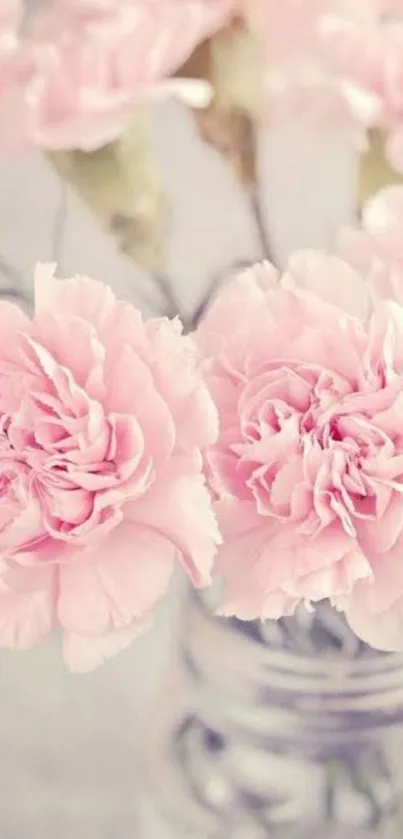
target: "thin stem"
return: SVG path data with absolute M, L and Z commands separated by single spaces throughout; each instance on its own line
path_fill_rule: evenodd
M 247 187 L 247 196 L 252 217 L 254 221 L 262 258 L 267 259 L 274 264 L 276 264 L 271 243 L 266 226 L 260 190 L 257 179 Z M 212 296 L 218 288 L 222 281 L 231 271 L 240 270 L 248 268 L 254 261 L 240 260 L 223 270 L 219 272 L 214 276 L 207 292 L 202 299 L 194 314 L 191 325 L 193 329 L 197 327 L 205 313 L 207 309 Z
M 275 265 L 276 261 L 270 237 L 267 229 L 258 174 L 258 144 L 255 126 L 251 123 L 247 132 L 245 142 L 244 156 L 248 163 L 245 169 L 247 175 L 246 184 L 246 195 L 251 215 L 255 225 L 261 258 L 269 260 Z M 221 283 L 224 277 L 228 276 L 230 269 L 226 269 L 225 272 L 219 272 L 214 278 L 196 310 L 192 319 L 191 328 L 196 328 L 207 310 L 211 298 Z M 252 263 L 244 261 L 234 264 L 231 268 L 245 268 Z
M 181 307 L 172 287 L 172 280 L 161 272 L 157 272 L 152 275 L 152 280 L 157 287 L 166 304 L 166 315 L 171 318 L 178 314 L 184 324 L 186 319 L 181 311 Z
M 151 274 L 149 278 L 150 287 L 153 286 L 158 291 L 164 302 L 166 310 L 165 312 L 169 317 L 173 317 L 179 314 L 183 323 L 186 323 L 179 310 L 178 304 L 173 294 L 169 292 L 169 280 L 158 273 L 157 275 Z M 160 306 L 160 302 L 150 292 L 141 288 L 136 284 L 134 292 L 137 301 L 148 309 L 153 313 Z
M 247 189 L 247 194 L 251 215 L 254 220 L 260 248 L 261 256 L 275 264 L 276 262 L 273 251 L 272 245 L 266 225 L 266 221 L 262 201 L 259 183 L 256 179 Z
M 266 226 L 260 190 L 257 180 L 247 186 L 247 196 L 252 218 L 255 223 L 261 258 L 267 259 L 274 264 L 276 263 L 269 235 Z M 223 278 L 229 274 L 231 269 L 243 269 L 254 263 L 252 261 L 241 260 L 223 271 L 218 272 L 214 277 L 207 292 L 202 299 L 193 316 L 191 325 L 194 329 L 199 324 L 207 309 L 212 296 L 222 282 Z
M 17 303 L 19 303 L 22 301 L 25 303 L 30 303 L 31 301 L 26 292 L 22 292 L 20 293 L 11 287 L 0 288 L 0 299 L 7 299 Z
M 362 223 L 363 209 L 358 203 L 355 208 L 353 216 L 353 220 L 356 224 L 359 227 Z
M 245 172 L 246 176 L 244 180 L 247 198 L 250 210 L 251 216 L 254 222 L 260 249 L 260 258 L 267 259 L 276 265 L 276 262 L 270 237 L 266 224 L 266 220 L 263 203 L 259 171 L 259 137 L 258 128 L 254 120 L 249 119 L 245 139 L 246 146 L 245 153 L 245 158 L 248 162 Z
M 227 266 L 219 271 L 214 275 L 207 292 L 203 297 L 193 314 L 190 326 L 193 330 L 198 326 L 203 317 L 214 294 L 218 289 L 225 278 L 232 274 L 245 270 L 253 264 L 253 260 L 237 260 L 228 266 Z
M 135 296 L 138 303 L 146 307 L 152 313 L 156 308 L 158 304 L 154 297 L 146 291 L 140 288 L 135 287 Z
M 7 299 L 20 303 L 29 304 L 32 302 L 30 297 L 25 288 L 25 282 L 23 274 L 14 266 L 9 263 L 0 255 L 0 274 L 3 274 L 7 279 L 11 281 L 11 285 L 0 288 L 0 298 Z
M 165 312 L 169 317 L 173 317 L 181 313 L 179 302 L 174 293 L 171 279 L 157 269 L 154 273 L 149 273 L 150 284 L 153 284 L 157 289 L 165 305 Z M 136 260 L 132 255 L 130 248 L 125 245 L 125 231 L 130 230 L 132 226 L 132 219 L 124 214 L 120 213 L 115 213 L 112 218 L 111 229 L 113 234 L 117 235 L 117 241 L 121 251 L 129 258 Z M 130 233 L 127 241 L 130 242 Z M 155 307 L 151 302 L 151 308 Z M 141 263 L 137 263 L 141 268 Z
M 326 775 L 325 794 L 325 812 L 327 825 L 334 823 L 336 814 L 336 789 L 337 777 L 339 773 L 339 766 L 337 762 L 330 762 L 327 767 Z
M 365 798 L 371 807 L 371 828 L 374 829 L 378 828 L 382 822 L 386 820 L 390 814 L 389 807 L 383 807 L 381 802 L 378 800 L 376 782 L 375 778 L 372 785 L 366 774 L 368 770 L 364 767 L 360 772 L 360 768 L 352 768 L 350 772 L 350 777 L 353 788 Z

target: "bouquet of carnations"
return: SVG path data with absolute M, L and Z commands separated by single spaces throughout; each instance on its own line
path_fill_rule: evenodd
M 31 319 L 11 303 L 1 301 L 0 388 L 1 443 L 0 468 L 0 645 L 27 648 L 59 628 L 65 660 L 73 670 L 88 670 L 125 646 L 149 626 L 155 605 L 164 594 L 177 561 L 197 588 L 218 580 L 220 615 L 265 620 L 291 614 L 302 601 L 309 609 L 326 597 L 343 612 L 358 635 L 378 648 L 403 649 L 403 264 L 401 242 L 403 227 L 403 190 L 393 186 L 367 204 L 361 228 L 341 232 L 338 256 L 312 252 L 295 253 L 282 276 L 270 263 L 258 264 L 224 286 L 195 334 L 183 335 L 178 319 L 156 318 L 145 322 L 134 305 L 118 302 L 109 288 L 88 278 L 55 279 L 53 266 L 38 266 L 35 281 L 35 312 Z
M 3 0 L 0 12 L 0 146 L 4 154 L 39 146 L 63 178 L 71 182 L 123 249 L 153 274 L 172 317 L 145 320 L 132 304 L 117 301 L 111 289 L 89 278 L 55 279 L 53 265 L 38 266 L 35 279 L 35 304 L 32 318 L 4 299 L 0 304 L 0 645 L 25 649 L 52 631 L 60 629 L 64 659 L 73 670 L 88 670 L 127 645 L 148 627 L 177 561 L 197 588 L 216 584 L 220 615 L 271 621 L 328 598 L 362 638 L 380 649 L 403 649 L 403 191 L 397 184 L 364 201 L 375 185 L 398 180 L 403 170 L 403 4 L 397 0 L 122 0 L 55 0 L 27 5 L 20 0 Z M 149 106 L 166 97 L 178 97 L 193 115 L 200 134 L 228 160 L 247 191 L 260 234 L 262 257 L 271 253 L 259 197 L 258 143 L 260 127 L 293 117 L 349 129 L 361 161 L 357 204 L 363 211 L 360 227 L 342 231 L 333 256 L 311 251 L 294 254 L 283 273 L 268 261 L 253 266 L 200 306 L 201 325 L 180 323 L 175 295 L 160 273 L 164 259 L 165 203 L 148 130 Z

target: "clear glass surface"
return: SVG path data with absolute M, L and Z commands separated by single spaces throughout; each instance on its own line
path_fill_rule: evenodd
M 171 670 L 151 720 L 146 764 L 147 778 L 143 818 L 143 835 L 155 839 L 332 839 L 402 839 L 403 739 L 403 656 L 377 653 L 358 641 L 337 614 L 326 604 L 315 617 L 302 610 L 296 617 L 263 626 L 214 618 L 202 600 L 191 596 L 186 609 L 177 659 Z

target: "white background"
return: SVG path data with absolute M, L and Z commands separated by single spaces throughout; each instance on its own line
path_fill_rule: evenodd
M 154 632 L 94 674 L 79 677 L 68 674 L 61 663 L 55 639 L 30 653 L 0 652 L 0 836 L 6 839 L 74 839 L 118 839 L 136 836 L 137 791 L 144 722 L 167 658 L 172 621 L 178 609 L 174 594 L 160 612 Z M 192 123 L 178 105 L 163 106 L 154 114 L 155 139 L 163 178 L 170 201 L 167 270 L 174 279 L 184 307 L 191 311 L 213 273 L 240 259 L 259 256 L 258 243 L 246 203 L 234 179 L 213 151 L 202 146 Z M 262 138 L 262 180 L 268 219 L 278 260 L 283 261 L 288 250 L 300 247 L 330 247 L 337 227 L 349 218 L 354 186 L 354 159 L 346 143 L 339 137 L 305 138 L 295 128 Z M 38 155 L 0 163 L 0 256 L 17 268 L 29 293 L 34 261 L 51 259 L 56 212 L 60 209 L 61 187 L 48 164 Z M 60 256 L 62 274 L 85 272 L 112 284 L 119 294 L 136 299 L 136 289 L 147 280 L 116 252 L 114 244 L 101 234 L 89 213 L 69 190 Z

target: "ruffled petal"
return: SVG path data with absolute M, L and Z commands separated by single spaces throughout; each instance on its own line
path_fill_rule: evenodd
M 56 571 L 52 568 L 28 570 L 20 568 L 15 570 L 0 581 L 0 646 L 21 649 L 28 649 L 42 640 L 55 627 L 55 607 Z
M 288 269 L 282 280 L 283 287 L 312 293 L 317 298 L 339 309 L 349 315 L 357 318 L 362 322 L 366 321 L 369 309 L 368 289 L 360 275 L 344 261 L 337 257 L 323 254 L 313 251 L 303 251 L 292 256 L 289 262 Z
M 65 632 L 62 638 L 62 652 L 65 663 L 72 672 L 79 673 L 86 673 L 94 670 L 110 658 L 129 647 L 135 639 L 150 629 L 153 623 L 152 618 L 145 617 L 141 620 L 136 621 L 130 626 L 97 636 L 89 636 Z
M 158 481 L 144 498 L 127 505 L 126 514 L 131 521 L 151 528 L 171 542 L 193 583 L 198 586 L 209 585 L 217 545 L 220 541 L 220 535 L 212 509 L 210 496 L 205 484 L 205 479 L 201 472 L 201 462 L 196 453 L 193 457 L 183 455 L 173 458 L 159 477 Z
M 171 543 L 157 532 L 145 527 L 140 527 L 128 521 L 124 521 L 91 549 L 84 550 L 74 562 L 64 563 L 60 568 L 60 581 L 57 611 L 61 626 L 67 631 L 76 635 L 105 635 L 117 628 L 125 627 L 149 611 L 165 593 L 174 565 L 175 551 Z

